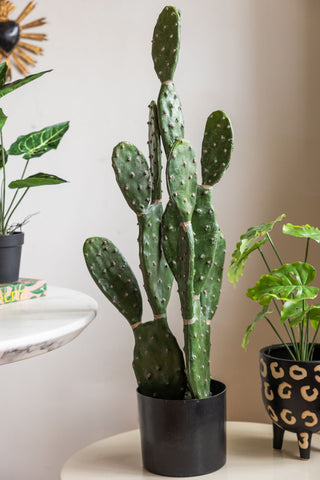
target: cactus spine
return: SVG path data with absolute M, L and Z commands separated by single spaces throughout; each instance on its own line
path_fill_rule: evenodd
M 201 165 L 202 183 L 198 184 L 195 153 L 189 141 L 184 138 L 184 124 L 181 103 L 173 83 L 174 74 L 178 61 L 180 42 L 180 15 L 176 8 L 167 6 L 161 12 L 154 30 L 152 45 L 152 54 L 155 70 L 161 83 L 158 102 L 152 101 L 149 106 L 149 164 L 138 148 L 127 142 L 121 142 L 113 149 L 112 162 L 118 184 L 129 206 L 137 215 L 139 230 L 139 246 L 140 266 L 148 299 L 154 315 L 154 320 L 142 324 L 142 306 L 141 295 L 136 278 L 122 255 L 109 240 L 97 237 L 87 239 L 84 245 L 84 254 L 89 271 L 100 289 L 125 317 L 133 328 L 135 343 L 133 367 L 142 393 L 163 398 L 183 398 L 187 387 L 193 398 L 204 398 L 210 395 L 210 324 L 219 302 L 225 251 L 225 241 L 217 223 L 211 195 L 212 188 L 221 178 L 229 164 L 233 141 L 231 123 L 223 111 L 213 112 L 207 119 L 202 147 Z M 185 359 L 167 323 L 166 311 L 172 288 L 173 276 L 177 282 L 184 327 L 184 345 Z M 166 181 L 169 194 L 169 200 L 164 212 L 161 201 L 161 142 L 167 158 Z

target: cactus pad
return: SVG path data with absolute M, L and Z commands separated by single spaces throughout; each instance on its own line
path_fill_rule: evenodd
M 194 239 L 193 230 L 191 224 L 179 227 L 178 234 L 178 263 L 179 271 L 176 279 L 178 284 L 179 290 L 178 289 L 179 294 L 183 319 L 192 319 L 194 315 L 194 301 L 193 297 L 194 289 L 194 285 L 193 281 L 194 277 Z
M 160 132 L 158 123 L 157 112 L 157 106 L 155 101 L 152 101 L 149 106 L 148 136 L 149 156 L 151 173 L 152 181 L 152 203 L 161 200 L 162 195 L 161 188 L 161 172 L 162 168 L 161 163 L 161 147 Z
M 139 239 L 140 267 L 143 273 L 144 283 L 150 305 L 155 315 L 164 314 L 166 311 L 172 288 L 173 276 L 162 250 L 160 243 L 160 234 L 162 214 L 162 203 L 152 204 L 146 214 L 138 217 L 139 227 Z
M 152 56 L 155 70 L 160 81 L 172 81 L 178 61 L 180 44 L 180 15 L 177 9 L 170 6 L 166 6 L 159 16 L 154 30 L 152 44 Z
M 167 184 L 170 197 L 178 212 L 182 222 L 187 222 L 191 221 L 196 202 L 197 186 L 197 178 L 195 154 L 191 145 L 187 140 L 182 139 L 175 142 L 170 153 L 167 166 Z
M 175 86 L 172 84 L 165 84 L 161 86 L 158 98 L 158 118 L 161 135 L 162 140 L 167 158 L 173 145 L 176 140 L 184 138 L 184 123 L 181 104 L 180 100 L 176 92 Z
M 223 235 L 219 229 L 217 245 L 213 264 L 206 281 L 204 290 L 201 294 L 201 303 L 203 307 L 202 311 L 207 321 L 211 321 L 216 311 L 219 301 L 220 297 L 224 263 L 225 259 L 226 245 L 225 239 Z
M 178 239 L 180 220 L 177 211 L 170 200 L 167 205 L 164 213 L 162 217 L 161 236 L 161 241 L 163 250 L 168 263 L 176 279 L 180 269 L 178 259 Z
M 216 219 L 211 197 L 211 190 L 206 189 L 198 185 L 196 206 L 192 218 L 192 225 L 195 236 L 194 240 L 195 246 L 195 264 L 194 287 L 196 295 L 200 294 L 203 289 L 212 266 L 217 245 L 219 227 L 216 222 Z
M 113 149 L 112 162 L 118 184 L 130 208 L 135 211 L 136 214 L 142 213 L 148 208 L 151 201 L 152 190 L 152 186 L 150 169 L 146 160 L 142 153 L 132 144 L 125 142 L 121 142 Z
M 102 237 L 93 237 L 86 240 L 83 247 L 83 252 L 87 267 L 93 279 L 102 292 L 124 316 L 132 326 L 141 321 L 142 311 L 142 302 L 140 290 L 136 279 L 126 260 L 111 241 Z
M 199 299 L 194 301 L 195 318 L 193 323 L 184 325 L 185 350 L 186 364 L 186 370 L 189 388 L 193 397 L 196 398 L 207 398 L 210 394 L 210 371 L 209 364 L 210 332 L 209 328 L 206 324 L 205 320 L 201 313 L 201 307 Z
M 214 111 L 208 118 L 206 124 L 202 147 L 201 170 L 202 168 L 202 181 L 203 185 L 213 186 L 220 180 L 229 165 L 233 146 L 233 133 L 231 124 L 226 114 L 222 111 Z
M 165 318 L 154 321 L 140 324 L 134 331 L 135 338 L 135 342 L 133 366 L 138 383 L 140 392 L 145 395 L 166 399 L 183 399 L 186 387 L 186 378 L 184 370 L 185 369 L 183 355 L 179 347 L 175 338 L 169 329 Z

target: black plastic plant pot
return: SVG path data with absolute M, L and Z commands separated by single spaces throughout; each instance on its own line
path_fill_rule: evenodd
M 263 348 L 260 352 L 260 373 L 262 385 L 262 396 L 267 412 L 273 423 L 273 445 L 275 449 L 281 449 L 285 430 L 297 433 L 298 444 L 301 458 L 306 459 L 310 458 L 310 451 L 312 434 L 320 431 L 320 344 L 315 344 L 311 361 L 296 361 L 292 359 L 286 348 L 282 345 L 274 345 Z
M 166 400 L 145 396 L 138 392 L 138 404 L 143 466 L 150 472 L 166 476 L 185 477 L 208 474 L 222 468 L 226 461 L 226 434 L 225 429 L 226 407 L 226 388 L 224 384 L 218 381 L 212 380 L 211 385 L 212 396 L 205 399 L 175 400 Z
M 20 232 L 18 232 L 8 235 L 4 235 L 0 236 L 0 284 L 12 283 L 18 280 L 19 276 L 21 253 L 22 246 L 24 242 L 24 233 Z

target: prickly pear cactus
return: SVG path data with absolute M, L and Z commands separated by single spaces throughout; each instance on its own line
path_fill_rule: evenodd
M 161 13 L 154 29 L 152 44 L 152 56 L 156 72 L 161 82 L 172 81 L 178 61 L 180 45 L 180 15 L 177 9 L 171 6 L 166 6 Z
M 83 249 L 84 257 L 89 271 L 93 279 L 102 292 L 114 305 L 128 321 L 134 333 L 135 342 L 133 366 L 140 390 L 143 394 L 160 398 L 175 399 L 183 398 L 186 386 L 186 381 L 184 371 L 184 361 L 179 347 L 175 338 L 169 329 L 165 315 L 154 321 L 145 323 L 141 323 L 142 313 L 142 303 L 140 290 L 136 278 L 124 257 L 110 240 L 102 237 L 92 237 L 85 241 Z
M 202 146 L 201 165 L 202 183 L 198 182 L 196 156 L 190 142 L 184 138 L 184 123 L 181 102 L 173 81 L 179 55 L 181 31 L 180 14 L 175 7 L 166 6 L 161 13 L 154 29 L 152 44 L 152 56 L 156 73 L 161 83 L 157 103 L 153 100 L 149 106 L 148 135 L 149 164 L 137 146 L 127 142 L 121 142 L 113 149 L 112 162 L 118 184 L 128 204 L 137 216 L 139 231 L 139 255 L 145 290 L 155 319 L 142 324 L 142 300 L 136 278 L 122 255 L 110 241 L 99 237 L 90 238 L 85 242 L 84 253 L 88 268 L 94 280 L 105 295 L 127 319 L 133 329 L 135 340 L 133 367 L 142 393 L 162 398 L 183 398 L 186 390 L 195 398 L 204 398 L 210 395 L 210 324 L 218 306 L 221 288 L 225 251 L 225 241 L 217 222 L 211 194 L 213 187 L 222 177 L 229 165 L 233 144 L 233 134 L 230 121 L 223 111 L 214 111 L 207 119 Z M 172 287 L 173 276 L 177 283 L 183 321 L 185 362 L 182 352 L 168 326 L 166 313 Z M 161 185 L 161 143 L 167 159 L 166 180 L 169 196 L 169 202 L 163 212 Z

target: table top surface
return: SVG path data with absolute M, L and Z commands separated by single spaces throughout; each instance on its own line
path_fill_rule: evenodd
M 307 461 L 300 460 L 296 435 L 286 431 L 282 451 L 272 449 L 272 425 L 268 424 L 241 422 L 227 422 L 227 464 L 217 472 L 203 476 L 189 477 L 195 479 L 228 480 L 232 479 L 243 480 L 277 480 L 283 478 L 305 480 L 319 477 L 320 453 L 320 435 L 314 435 L 312 440 L 311 459 Z M 88 446 L 74 454 L 65 464 L 61 474 L 61 480 L 106 480 L 110 479 L 133 480 L 139 480 L 147 478 L 173 478 L 155 475 L 144 470 L 142 466 L 139 431 L 135 430 L 101 440 Z
M 97 303 L 89 296 L 73 290 L 48 285 L 47 295 L 43 297 L 4 305 L 0 305 L 0 365 L 21 360 L 45 353 L 60 347 L 74 339 L 94 318 L 97 312 Z

